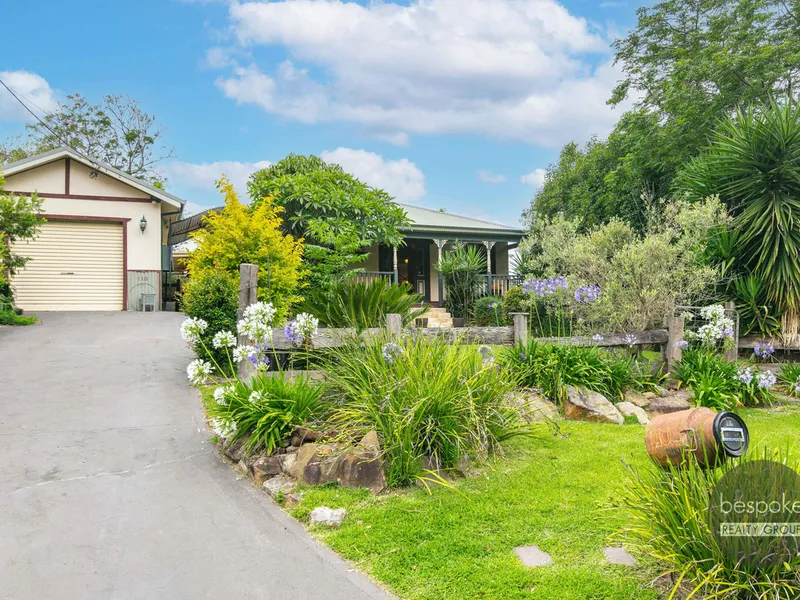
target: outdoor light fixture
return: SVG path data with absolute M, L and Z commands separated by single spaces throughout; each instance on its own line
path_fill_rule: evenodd
M 139 223 L 140 228 L 142 233 L 144 233 L 147 226 L 147 221 L 144 215 L 143 215 Z

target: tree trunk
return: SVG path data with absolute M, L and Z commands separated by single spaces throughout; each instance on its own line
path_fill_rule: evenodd
M 782 318 L 781 329 L 781 334 L 784 347 L 790 347 L 795 348 L 800 347 L 800 312 L 796 309 L 790 309 L 785 312 Z

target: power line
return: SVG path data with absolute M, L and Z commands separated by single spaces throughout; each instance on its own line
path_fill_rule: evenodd
M 1 78 L 0 83 L 23 108 L 29 113 L 44 127 L 65 146 L 69 147 L 80 156 L 84 158 L 92 164 L 97 171 L 101 165 L 94 159 L 84 154 L 73 147 L 57 133 L 44 121 L 18 96 L 16 92 L 9 87 Z M 47 111 L 43 110 L 30 100 L 27 100 L 46 115 L 51 116 Z

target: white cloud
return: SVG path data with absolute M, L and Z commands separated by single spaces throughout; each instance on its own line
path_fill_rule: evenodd
M 38 116 L 43 117 L 43 111 L 49 113 L 58 110 L 58 102 L 54 91 L 46 80 L 38 74 L 26 71 L 0 71 L 0 77 Z M 33 117 L 13 97 L 5 88 L 0 87 L 0 121 L 32 121 Z
M 500 174 L 496 174 L 489 170 L 478 170 L 478 179 L 480 182 L 496 184 L 503 183 L 507 181 L 507 176 Z
M 410 136 L 404 132 L 382 132 L 378 131 L 370 134 L 373 138 L 399 146 L 406 147 L 410 146 Z
M 555 0 L 412 0 L 408 6 L 389 2 L 376 2 L 365 5 L 337 0 L 286 0 L 230 4 L 231 30 L 242 50 L 263 46 L 284 46 L 289 58 L 269 72 L 254 62 L 235 66 L 217 80 L 218 87 L 232 100 L 256 105 L 277 116 L 306 123 L 343 121 L 359 124 L 369 131 L 431 134 L 450 133 L 475 133 L 556 146 L 567 140 L 610 130 L 617 117 L 605 103 L 620 74 L 611 64 L 607 40 L 587 20 L 573 16 Z M 604 55 L 605 64 L 592 69 L 592 55 Z
M 321 157 L 325 162 L 339 164 L 344 170 L 373 187 L 384 190 L 398 201 L 406 203 L 414 203 L 424 197 L 427 193 L 425 176 L 421 170 L 413 163 L 406 159 L 394 160 L 386 160 L 380 155 L 362 150 L 358 150 L 341 147 L 335 150 L 322 152 Z
M 546 175 L 546 169 L 538 168 L 533 171 L 521 177 L 521 181 L 522 183 L 534 186 L 537 189 L 541 188 L 544 184 Z
M 272 163 L 267 161 L 251 162 L 223 161 L 208 163 L 193 163 L 174 161 L 164 165 L 163 170 L 171 183 L 175 183 L 192 190 L 216 190 L 215 183 L 224 174 L 232 183 L 244 202 L 248 201 L 246 194 L 247 190 L 246 185 L 249 176 L 254 172 L 267 167 Z

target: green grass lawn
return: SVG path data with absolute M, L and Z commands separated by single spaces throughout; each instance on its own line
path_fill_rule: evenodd
M 314 534 L 341 555 L 404 599 L 496 598 L 501 599 L 654 599 L 662 596 L 650 583 L 659 573 L 658 566 L 639 556 L 640 566 L 631 570 L 606 564 L 601 549 L 616 542 L 608 538 L 626 518 L 625 514 L 605 508 L 613 497 L 620 481 L 629 475 L 626 464 L 638 469 L 649 465 L 643 442 L 644 427 L 636 425 L 602 425 L 570 421 L 561 423 L 561 436 L 544 427 L 536 438 L 516 441 L 508 447 L 507 457 L 493 460 L 481 475 L 456 482 L 455 488 L 437 487 L 430 495 L 423 489 L 403 490 L 376 497 L 365 491 L 334 487 L 305 489 L 302 502 L 290 511 L 301 520 L 316 506 L 345 507 L 349 515 L 339 530 L 314 529 Z M 750 427 L 753 445 L 790 446 L 796 442 L 800 428 L 800 408 L 740 411 Z M 533 570 L 522 566 L 512 550 L 516 546 L 534 544 L 552 555 L 555 564 Z

